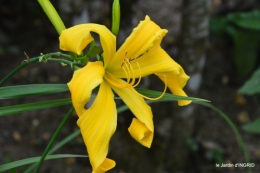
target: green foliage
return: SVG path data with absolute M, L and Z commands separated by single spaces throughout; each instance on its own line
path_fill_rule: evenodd
M 0 117 L 19 113 L 27 112 L 29 111 L 43 109 L 48 108 L 55 107 L 63 105 L 71 104 L 71 100 L 70 98 L 68 99 L 63 99 L 47 101 L 42 102 L 38 102 L 26 104 L 24 104 L 12 106 L 1 107 L 0 110 Z
M 254 31 L 249 32 L 245 30 L 237 30 L 234 35 L 233 38 L 234 43 L 234 47 L 235 61 L 238 72 L 241 75 L 246 75 L 250 73 L 254 69 L 257 58 L 257 50 L 259 49 L 259 45 L 258 44 L 260 39 L 259 34 L 259 32 L 252 32 Z
M 10 157 L 5 157 L 4 162 L 6 163 L 10 163 L 12 161 Z M 9 170 L 10 172 L 11 173 L 18 173 L 17 169 L 15 168 L 13 168 Z
M 227 29 L 228 21 L 226 17 L 221 17 L 217 18 L 211 18 L 210 21 L 210 30 L 211 30 L 220 35 L 225 33 L 226 31 L 227 33 Z
M 80 130 L 79 129 L 69 135 L 58 143 L 51 149 L 49 150 L 48 155 L 50 155 L 63 146 L 69 142 L 80 134 Z M 32 164 L 29 168 L 28 168 L 23 172 L 25 173 L 31 173 L 33 170 L 37 165 L 37 163 Z
M 13 162 L 1 165 L 0 166 L 0 172 L 3 172 L 8 170 L 14 168 L 24 165 L 37 162 L 39 161 L 41 157 L 32 157 L 34 158 L 29 158 Z M 64 158 L 75 157 L 83 157 L 85 158 L 89 156 L 83 155 L 66 154 L 57 154 L 55 155 L 48 155 L 45 159 L 45 160 L 56 159 Z
M 258 133 L 259 135 L 260 131 L 260 118 L 259 118 L 255 120 L 254 121 L 243 126 L 243 129 L 248 132 L 253 133 Z
M 212 18 L 210 22 L 210 29 L 218 34 L 222 34 L 227 33 L 232 37 L 234 44 L 234 51 L 235 61 L 237 69 L 238 74 L 244 76 L 250 74 L 255 67 L 255 63 L 257 59 L 257 52 L 259 48 L 260 36 L 260 10 L 256 10 L 254 11 L 246 12 L 242 12 L 232 13 L 226 16 L 217 18 Z
M 23 97 L 34 95 L 50 94 L 55 93 L 61 92 L 68 91 L 68 89 L 67 85 L 61 84 L 35 84 L 31 85 L 18 85 L 14 86 L 2 87 L 0 89 L 0 99 L 18 98 Z
M 219 114 L 228 124 L 232 129 L 235 134 L 237 139 L 239 143 L 241 148 L 242 148 L 245 159 L 247 163 L 251 163 L 250 162 L 246 148 L 243 140 L 242 137 L 239 132 L 235 125 L 229 117 L 223 112 L 219 109 L 212 105 L 212 104 L 204 102 L 197 102 L 197 104 L 203 105 L 210 108 Z M 249 172 L 252 173 L 251 167 L 248 167 Z
M 196 143 L 197 142 L 192 139 L 193 138 L 188 138 L 186 141 L 186 145 L 190 148 L 192 152 L 194 152 L 198 151 L 198 144 Z
M 242 94 L 252 95 L 257 94 L 259 94 L 260 92 L 260 66 L 254 73 L 248 81 L 240 88 L 238 92 Z
M 247 29 L 260 30 L 260 12 L 259 10 L 255 10 L 253 11 L 252 11 L 244 13 L 239 12 L 230 14 L 227 16 L 228 20 L 232 22 L 238 26 Z
M 217 150 L 212 150 L 214 151 L 209 151 L 207 154 L 208 159 L 212 160 L 219 164 L 224 163 L 223 154 L 221 151 Z M 219 168 L 221 168 L 220 166 Z

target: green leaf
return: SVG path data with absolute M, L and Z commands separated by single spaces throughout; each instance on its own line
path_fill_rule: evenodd
M 259 33 L 255 32 L 250 32 L 242 30 L 237 30 L 233 38 L 235 46 L 234 49 L 235 56 L 235 60 L 238 72 L 241 75 L 247 75 L 252 71 L 255 66 L 255 65 L 257 58 L 257 54 L 259 38 Z
M 86 54 L 88 58 L 95 56 L 103 51 L 103 48 L 100 46 L 94 46 L 94 47 L 90 49 L 88 53 Z
M 260 118 L 257 119 L 250 123 L 246 124 L 242 127 L 245 131 L 253 133 L 260 133 Z
M 55 100 L 40 102 L 25 104 L 17 105 L 13 106 L 1 107 L 0 110 L 0 116 L 6 116 L 8 115 L 20 113 L 29 111 L 41 109 L 54 107 L 64 105 L 71 104 L 71 99 L 58 99 L 60 100 Z
M 1 87 L 0 90 L 0 99 L 15 98 L 29 96 L 35 95 L 48 94 L 61 92 L 68 91 L 68 88 L 66 84 L 33 84 L 29 85 L 21 85 L 13 86 Z
M 210 25 L 209 23 L 210 30 L 214 31 L 215 32 L 220 35 L 221 34 L 225 33 L 226 31 L 226 29 L 228 25 L 228 21 L 226 17 L 221 17 L 217 18 L 211 18 L 210 21 Z
M 194 152 L 198 151 L 198 145 L 196 141 L 191 138 L 189 138 L 186 140 L 186 144 L 189 148 L 189 150 L 190 148 L 192 152 Z
M 232 129 L 235 134 L 237 139 L 239 143 L 241 148 L 242 148 L 246 163 L 250 163 L 250 161 L 246 148 L 245 144 L 241 135 L 235 125 L 229 117 L 223 112 L 219 109 L 212 105 L 213 104 L 202 102 L 198 102 L 196 103 L 210 108 L 219 114 L 228 124 Z M 249 173 L 252 173 L 252 171 L 251 167 L 248 167 Z
M 256 10 L 251 12 L 241 13 L 241 12 L 229 14 L 228 17 L 227 17 L 230 22 L 232 22 L 237 25 L 243 28 L 249 29 L 260 30 L 260 10 Z
M 36 169 L 33 171 L 36 173 L 38 173 L 43 162 L 48 154 L 48 153 L 57 137 L 60 133 L 65 124 L 70 116 L 74 109 L 72 105 L 71 107 L 67 113 L 64 117 L 62 121 L 54 133 L 48 144 L 43 153 L 40 160 L 37 164 Z
M 22 166 L 28 164 L 34 163 L 39 161 L 41 157 L 32 157 L 34 158 L 29 158 L 13 162 L 2 165 L 0 165 L 0 172 L 3 172 L 16 167 Z M 55 155 L 48 155 L 45 159 L 45 160 L 56 159 L 64 158 L 77 157 L 83 157 L 85 158 L 89 156 L 85 155 L 81 155 L 67 154 L 57 154 Z
M 48 153 L 49 155 L 53 153 L 60 148 L 69 142 L 76 137 L 81 133 L 79 129 L 75 131 L 69 135 L 61 141 L 56 144 Z M 36 167 L 37 163 L 35 163 L 32 165 L 24 171 L 24 173 L 28 173 L 32 172 L 35 167 Z
M 252 95 L 259 93 L 260 93 L 260 66 L 254 73 L 249 80 L 244 83 L 244 85 L 240 88 L 238 92 L 243 94 Z

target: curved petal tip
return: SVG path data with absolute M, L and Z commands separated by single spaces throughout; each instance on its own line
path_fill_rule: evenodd
M 138 119 L 134 118 L 133 118 L 132 122 L 128 130 L 132 137 L 138 142 L 144 146 L 150 148 L 153 139 L 154 133 L 147 128 L 145 124 L 139 121 Z
M 110 159 L 106 158 L 103 162 L 97 169 L 98 170 L 93 170 L 93 173 L 104 173 L 111 169 L 115 167 L 116 164 L 115 161 Z

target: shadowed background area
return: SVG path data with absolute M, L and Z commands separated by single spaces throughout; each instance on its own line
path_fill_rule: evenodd
M 184 90 L 191 96 L 206 99 L 227 114 L 237 127 L 245 142 L 251 163 L 256 163 L 253 172 L 260 172 L 260 144 L 259 135 L 243 131 L 242 126 L 260 117 L 259 96 L 255 95 L 250 96 L 239 94 L 238 90 L 250 77 L 259 65 L 259 47 L 255 46 L 258 42 L 259 34 L 255 30 L 242 29 L 232 24 L 226 28 L 221 20 L 230 14 L 237 12 L 248 12 L 259 9 L 260 3 L 256 0 L 226 0 L 164 0 L 160 1 L 150 0 L 121 0 L 121 28 L 117 39 L 118 47 L 122 44 L 135 26 L 147 15 L 160 26 L 169 31 L 162 42 L 162 46 L 174 60 L 180 64 L 191 78 Z M 234 133 L 225 121 L 216 112 L 203 106 L 194 104 L 184 107 L 178 107 L 176 102 L 165 102 L 151 104 L 154 116 L 155 136 L 151 149 L 144 148 L 132 139 L 127 130 L 133 117 L 131 111 L 126 111 L 118 115 L 118 125 L 117 130 L 111 141 L 110 148 L 108 156 L 117 162 L 117 166 L 109 172 L 113 173 L 200 173 L 205 172 L 242 173 L 247 172 L 247 168 L 216 168 L 216 163 L 245 163 L 244 156 Z M 28 1 L 2 0 L 0 4 L 0 77 L 1 79 L 26 58 L 24 51 L 31 58 L 41 54 L 59 51 L 58 35 L 36 0 Z M 17 114 L 0 118 L 0 164 L 31 157 L 40 156 L 43 152 L 54 132 L 70 107 L 70 105 L 54 108 Z M 111 24 L 111 8 L 112 0 L 58 0 L 52 2 L 64 21 L 66 27 L 88 22 L 103 24 L 110 28 Z M 73 72 L 68 66 L 63 67 L 58 63 L 49 62 L 32 64 L 16 73 L 4 86 L 29 84 L 67 83 L 71 79 Z M 69 158 L 49 161 L 44 162 L 40 172 L 52 173 L 61 172 L 67 173 L 74 172 L 92 172 L 88 159 L 82 158 Z M 70 92 L 49 95 L 28 97 L 17 99 L 0 100 L 0 107 L 70 97 Z M 79 136 L 55 153 L 87 154 L 82 138 Z M 155 76 L 144 78 L 138 87 L 163 91 L 163 85 Z M 57 142 L 78 129 L 76 123 L 77 117 L 74 112 L 58 137 Z M 21 167 L 12 171 L 23 172 L 27 167 Z M 123 105 L 123 101 L 117 101 L 118 106 Z M 246 47 L 239 43 L 248 43 Z M 256 32 L 256 36 L 251 33 Z

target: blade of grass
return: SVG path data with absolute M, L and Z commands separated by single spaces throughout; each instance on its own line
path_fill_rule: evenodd
M 55 132 L 47 146 L 43 154 L 34 171 L 34 173 L 38 173 L 39 170 L 48 153 L 57 137 L 67 121 L 71 114 L 74 109 L 75 108 L 71 107 L 65 116 Z
M 222 111 L 211 104 L 203 102 L 200 102 L 196 103 L 210 108 L 217 112 L 228 124 L 232 129 L 235 134 L 240 146 L 242 149 L 245 159 L 247 163 L 251 163 L 250 162 L 246 148 L 243 140 L 238 130 L 234 124 L 226 114 L 222 112 Z M 248 167 L 249 172 L 252 173 L 252 171 L 251 167 Z
M 17 105 L 13 106 L 1 107 L 0 110 L 0 117 L 2 116 L 6 116 L 8 115 L 20 113 L 29 111 L 41 109 L 54 107 L 64 105 L 71 104 L 71 99 L 58 99 L 60 100 L 55 100 L 40 102 L 25 104 Z
M 0 89 L 0 99 L 3 99 L 16 98 L 29 96 L 36 95 L 48 94 L 61 92 L 68 91 L 68 86 L 65 84 L 32 84 L 28 85 L 21 85 L 2 87 Z
M 24 61 L 18 66 L 14 69 L 0 81 L 0 86 L 1 86 L 9 79 L 17 72 L 23 68 L 24 67 L 30 64 L 31 63 L 37 62 L 39 58 L 37 56 L 36 58 L 32 58 L 28 61 L 30 62 Z
M 21 160 L 20 160 L 13 162 L 2 165 L 0 165 L 0 172 L 3 172 L 11 169 L 14 168 L 28 164 L 37 162 L 39 161 L 41 157 L 32 157 L 34 158 L 29 158 Z M 58 154 L 56 155 L 48 155 L 45 159 L 45 160 L 56 159 L 64 158 L 75 157 L 89 157 L 85 155 L 63 154 Z
M 77 130 L 65 138 L 53 147 L 53 148 L 49 150 L 48 155 L 52 154 L 53 153 L 66 144 L 76 137 L 80 134 L 80 130 L 79 129 Z M 35 163 L 33 164 L 24 171 L 24 173 L 29 173 L 33 171 L 33 170 L 37 165 L 37 163 Z
M 80 134 L 80 130 L 78 130 L 74 132 L 65 138 L 52 148 L 48 153 L 48 155 L 53 153 L 66 144 L 76 137 Z M 117 108 L 117 113 L 120 113 L 128 109 L 130 109 L 125 105 L 121 106 Z M 25 173 L 30 173 L 36 166 L 36 164 L 34 164 L 32 165 L 23 172 Z

